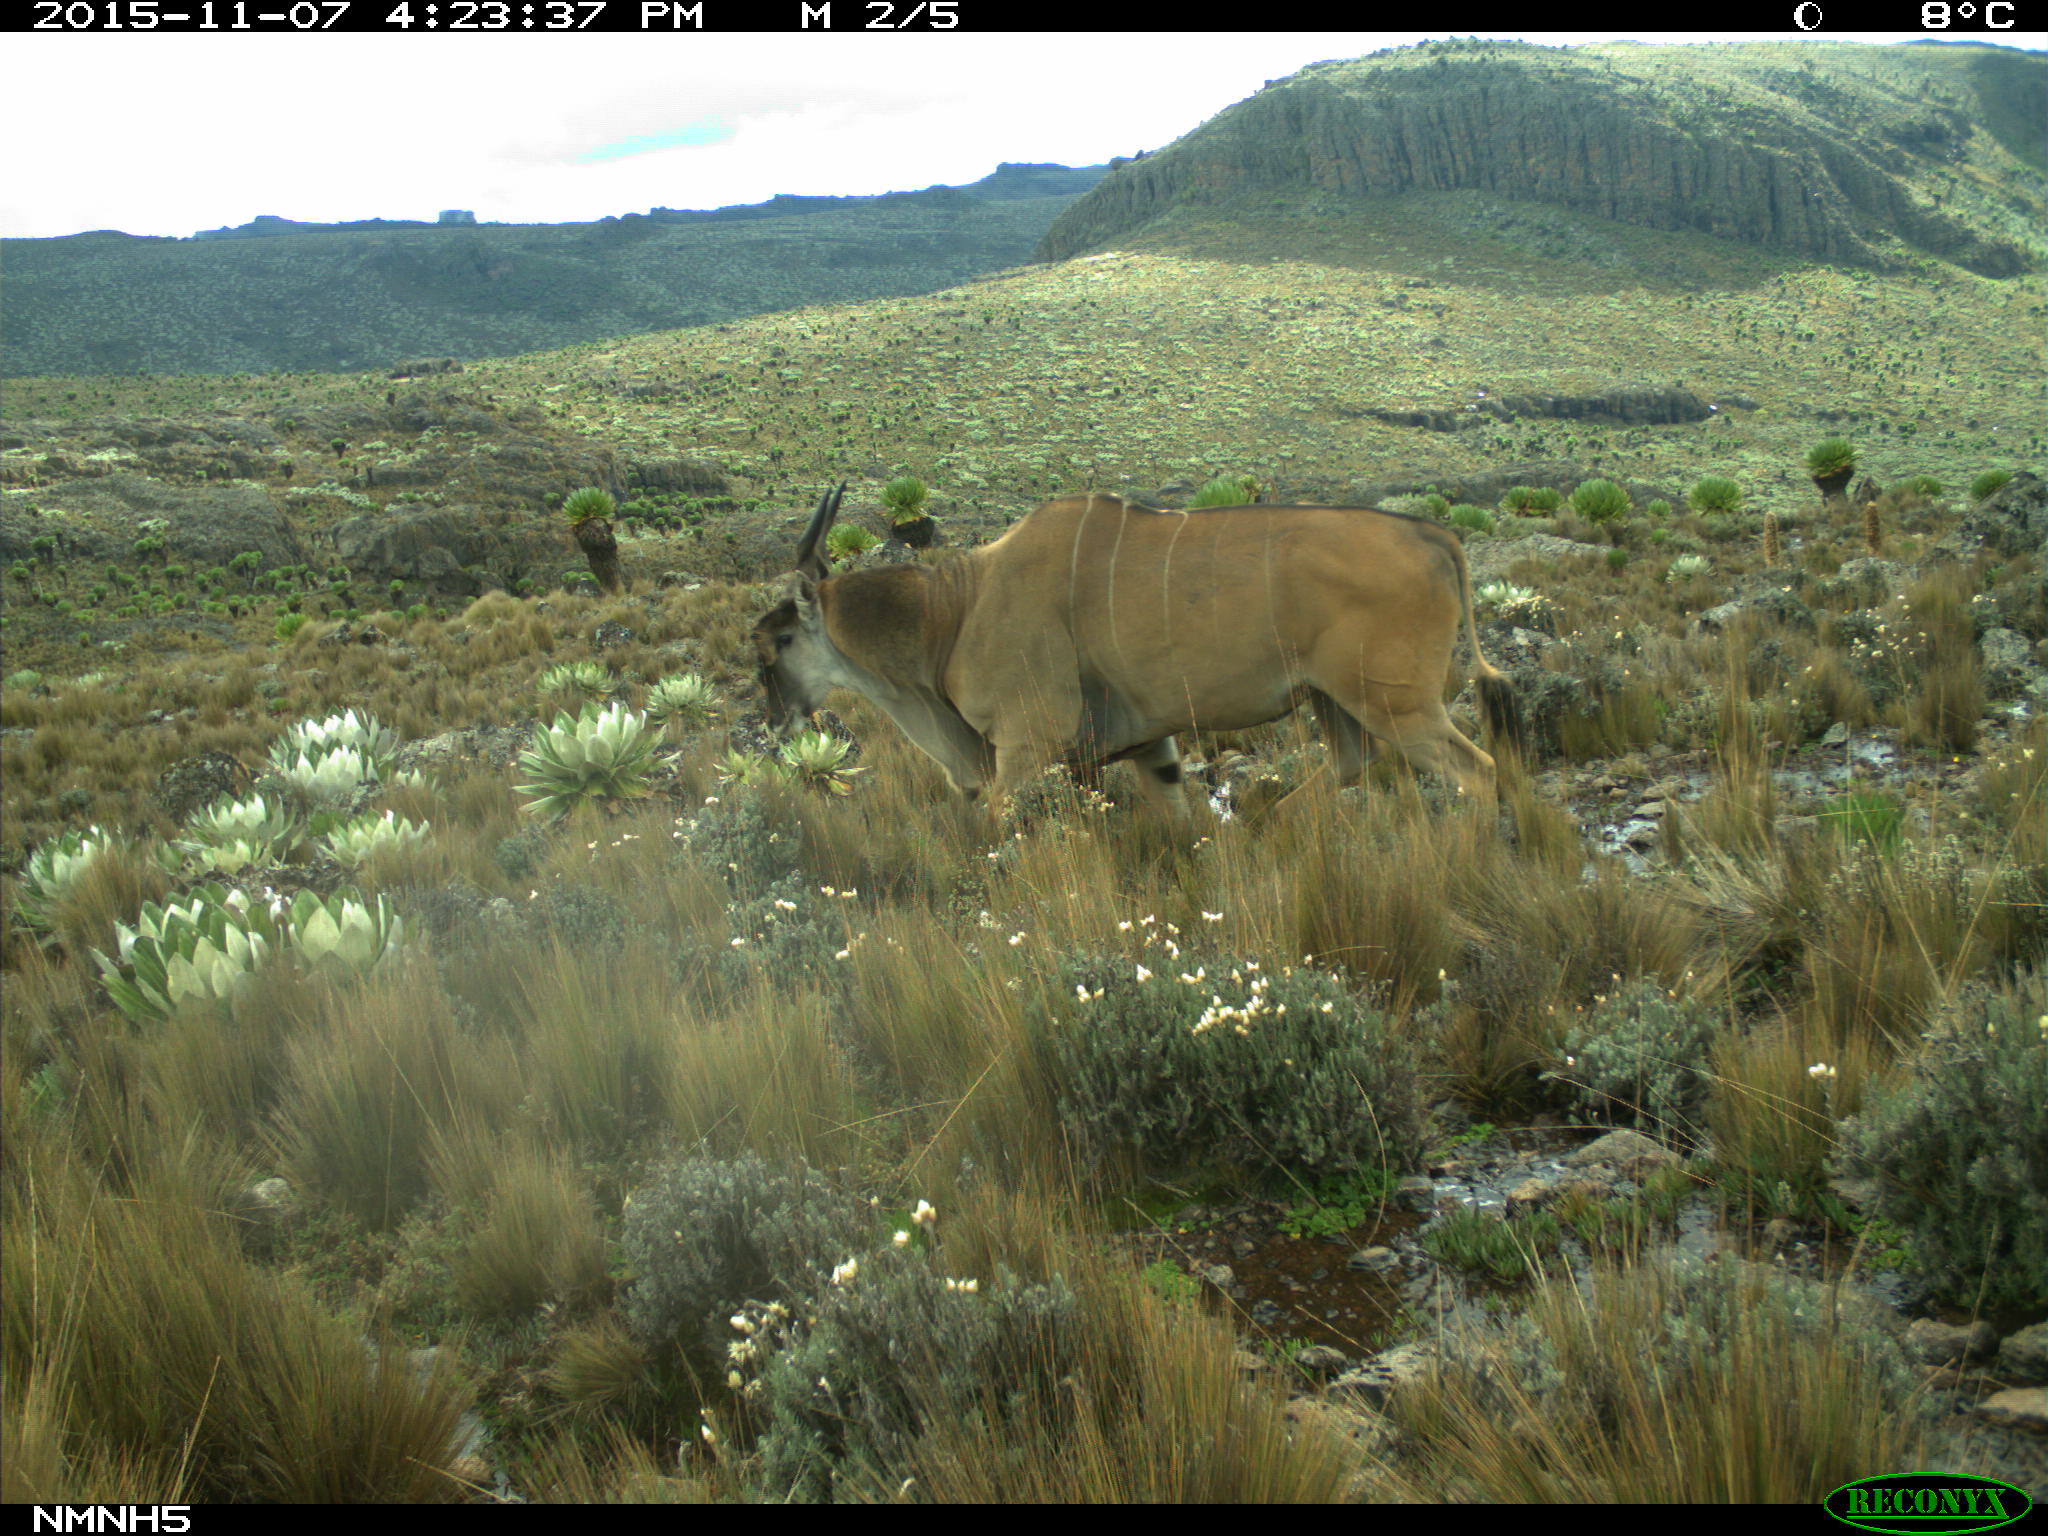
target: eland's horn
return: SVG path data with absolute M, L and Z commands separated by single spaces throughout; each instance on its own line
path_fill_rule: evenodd
M 825 575 L 825 564 L 818 554 L 819 545 L 835 519 L 847 485 L 843 482 L 835 489 L 828 489 L 821 499 L 800 544 L 795 564 L 796 569 L 817 580 Z

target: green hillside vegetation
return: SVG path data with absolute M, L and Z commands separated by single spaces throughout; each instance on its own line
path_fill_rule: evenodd
M 478 361 L 441 373 L 70 374 L 10 380 L 0 430 L 0 1374 L 0 1493 L 10 1501 L 1815 1501 L 1846 1480 L 1917 1467 L 2043 1485 L 2027 1408 L 2048 1318 L 2048 614 L 2039 270 L 1992 275 L 1923 249 L 1839 261 L 1486 194 L 1420 190 L 1317 208 L 1282 189 L 1266 211 L 1181 203 L 1101 250 L 916 296 L 827 304 Z M 1389 763 L 1337 794 L 1304 718 L 1184 745 L 1194 827 L 1149 819 L 1122 764 L 1095 790 L 1052 770 L 998 817 L 960 800 L 879 709 L 847 693 L 796 742 L 767 737 L 751 640 L 821 489 L 847 481 L 848 564 L 953 560 L 1052 494 L 1093 487 L 1184 506 L 1226 479 L 1269 501 L 1359 502 L 1441 519 L 1463 538 L 1486 655 L 1512 679 L 1533 730 L 1494 819 Z M 1810 95 L 1897 87 L 1890 59 L 1819 49 Z M 614 535 L 622 591 L 600 592 L 576 516 Z M 1927 78 L 2004 80 L 2002 55 L 1959 49 Z M 917 485 L 937 543 L 883 545 Z

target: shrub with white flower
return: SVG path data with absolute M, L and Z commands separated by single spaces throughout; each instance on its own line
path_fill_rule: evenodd
M 1124 956 L 1073 956 L 1061 963 L 1054 1006 L 1035 1015 L 1039 1057 L 1057 1091 L 1062 1122 L 1093 1158 L 1132 1152 L 1156 1172 L 1177 1173 L 1234 1161 L 1249 1167 L 1280 1163 L 1315 1172 L 1348 1172 L 1366 1166 L 1402 1166 L 1421 1151 L 1421 1105 L 1411 1044 L 1389 1018 L 1328 972 L 1292 967 L 1269 973 L 1253 958 L 1211 954 L 1191 968 L 1155 971 Z
M 601 710 L 587 703 L 577 719 L 559 712 L 553 725 L 540 732 L 533 747 L 521 755 L 520 766 L 532 779 L 518 787 L 520 792 L 534 797 L 525 807 L 531 813 L 555 820 L 584 803 L 642 797 L 649 792 L 656 740 L 644 715 L 615 702 Z
M 39 846 L 31 853 L 22 873 L 16 910 L 30 926 L 47 932 L 54 924 L 54 909 L 72 892 L 83 873 L 95 860 L 110 852 L 125 851 L 126 841 L 95 826 L 86 831 L 68 830 L 55 839 Z
M 345 868 L 354 869 L 368 858 L 391 850 L 422 846 L 429 836 L 429 824 L 398 817 L 388 808 L 380 815 L 366 813 L 336 827 L 320 841 L 321 850 Z

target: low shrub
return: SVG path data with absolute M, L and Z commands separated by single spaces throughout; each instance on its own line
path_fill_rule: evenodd
M 1877 1180 L 1876 1213 L 1906 1232 L 1914 1261 L 1942 1298 L 1966 1307 L 2048 1309 L 2048 980 L 2036 974 L 2015 991 L 1960 1005 L 1896 1089 L 1875 1088 L 1844 1128 L 1843 1148 L 1834 1165 L 1844 1174 Z

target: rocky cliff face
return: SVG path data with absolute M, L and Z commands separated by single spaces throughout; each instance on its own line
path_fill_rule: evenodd
M 1267 87 L 1160 152 L 1121 165 L 1056 220 L 1039 248 L 1039 259 L 1059 259 L 1120 241 L 1175 210 L 1279 193 L 1361 197 L 1470 188 L 1661 230 L 1698 231 L 1830 261 L 1890 266 L 1910 248 L 1998 277 L 2042 264 L 2043 177 L 1997 135 L 2005 120 L 1981 101 L 1970 57 L 1993 50 L 1810 44 L 1666 47 L 1627 43 L 1567 50 L 1469 40 L 1392 50 L 1357 60 L 1321 63 Z M 1999 57 L 2002 104 L 2014 70 L 2048 79 L 2048 59 Z

